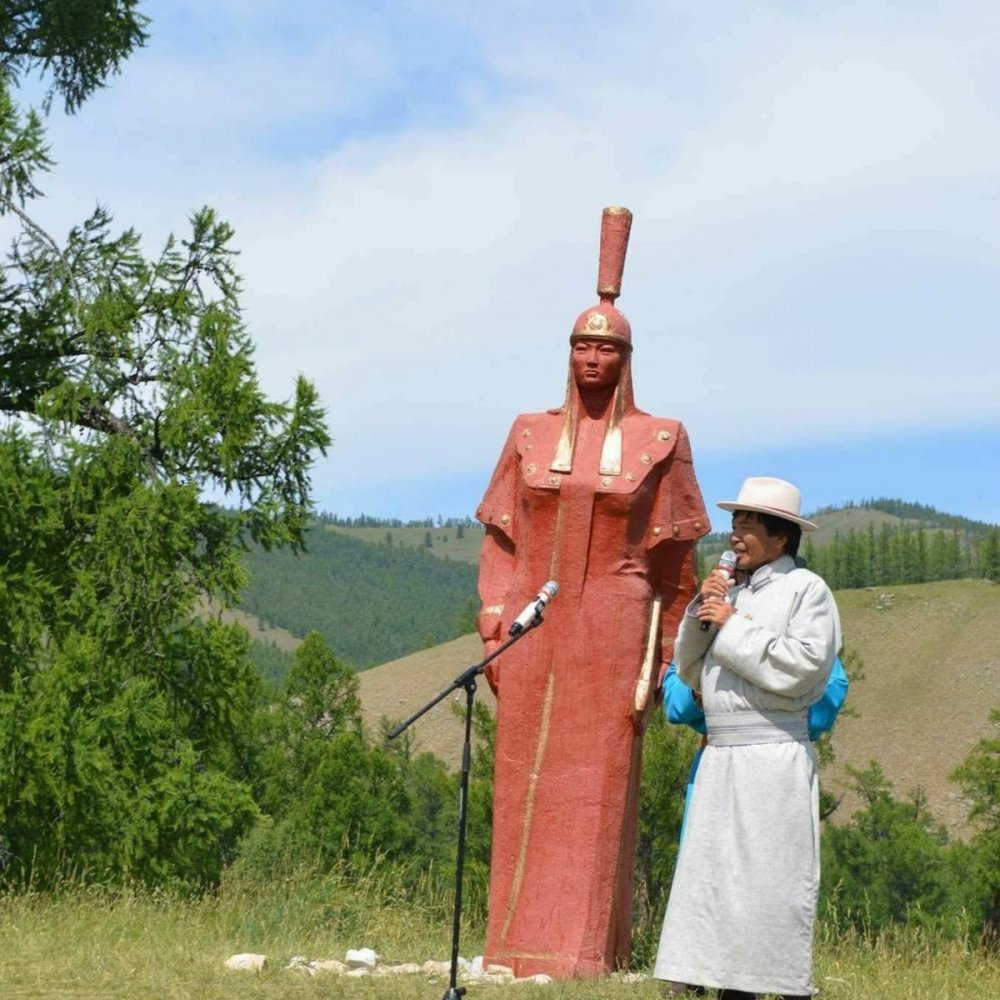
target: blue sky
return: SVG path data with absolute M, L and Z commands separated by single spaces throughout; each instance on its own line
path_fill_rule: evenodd
M 286 397 L 298 371 L 314 379 L 328 408 L 334 447 L 314 472 L 317 506 L 336 513 L 411 517 L 472 513 L 514 414 L 561 402 L 570 325 L 594 300 L 599 219 L 605 204 L 625 204 L 635 215 L 620 307 L 633 322 L 637 402 L 651 412 L 684 420 L 707 500 L 730 498 L 746 475 L 773 474 L 798 482 L 808 509 L 867 496 L 894 495 L 981 520 L 1000 522 L 1000 351 L 996 336 L 1000 259 L 1000 12 L 995 2 L 911 0 L 818 5 L 786 2 L 620 3 L 613 9 L 593 3 L 315 2 L 148 0 L 152 41 L 72 120 L 54 114 L 50 135 L 58 165 L 35 212 L 50 232 L 63 232 L 100 202 L 156 246 L 201 204 L 212 204 L 235 226 L 246 280 L 245 308 L 267 390 Z

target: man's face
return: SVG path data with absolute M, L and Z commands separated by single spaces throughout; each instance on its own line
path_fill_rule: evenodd
M 573 342 L 571 350 L 571 364 L 575 382 L 580 390 L 613 388 L 618 382 L 624 358 L 623 351 L 614 344 L 604 341 L 583 339 Z
M 732 519 L 732 531 L 730 542 L 733 550 L 737 556 L 737 569 L 751 572 L 783 555 L 786 538 L 781 534 L 769 535 L 757 512 L 736 511 Z

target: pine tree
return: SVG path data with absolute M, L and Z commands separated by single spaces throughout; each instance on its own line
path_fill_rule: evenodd
M 883 522 L 879 530 L 876 561 L 877 569 L 877 577 L 874 582 L 878 585 L 885 585 L 898 578 L 898 569 L 895 563 L 890 529 L 888 523 Z
M 252 716 L 262 693 L 244 629 L 197 614 L 204 598 L 231 605 L 246 580 L 241 562 L 245 544 L 301 547 L 310 512 L 308 471 L 329 440 L 314 387 L 300 378 L 291 403 L 271 402 L 261 391 L 242 314 L 231 229 L 208 208 L 194 213 L 186 240 L 171 239 L 151 258 L 134 230 L 115 232 L 109 211 L 100 207 L 59 242 L 37 223 L 38 175 L 51 167 L 41 115 L 18 108 L 10 87 L 22 75 L 39 69 L 51 83 L 45 109 L 58 94 L 73 113 L 146 38 L 135 0 L 25 0 L 0 11 L 0 210 L 16 230 L 0 279 L 0 564 L 0 820 L 8 881 L 54 882 L 65 865 L 107 879 L 198 885 L 213 882 L 259 813 L 245 778 L 252 766 Z M 229 496 L 229 511 L 203 499 L 210 494 Z
M 965 800 L 970 803 L 969 818 L 978 828 L 972 847 L 976 864 L 969 866 L 971 877 L 966 884 L 969 891 L 971 906 L 979 919 L 984 941 L 992 950 L 1000 949 L 1000 711 L 994 710 L 990 715 L 990 721 L 995 731 L 993 736 L 979 741 L 962 764 L 950 777 L 961 786 Z
M 914 575 L 913 582 L 920 583 L 926 582 L 928 578 L 928 553 L 926 533 L 922 526 L 917 529 L 915 540 L 914 561 Z
M 979 556 L 979 571 L 983 578 L 995 582 L 1000 582 L 1000 528 L 993 528 L 981 544 Z

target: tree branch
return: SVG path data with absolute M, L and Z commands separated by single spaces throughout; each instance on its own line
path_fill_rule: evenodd
M 5 204 L 39 240 L 47 245 L 61 263 L 71 288 L 74 307 L 73 311 L 77 326 L 82 327 L 81 311 L 82 307 L 82 297 L 73 269 L 64 252 L 57 242 L 47 231 L 12 200 L 8 197 Z

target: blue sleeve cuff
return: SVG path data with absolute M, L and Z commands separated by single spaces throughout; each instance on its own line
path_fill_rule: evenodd
M 695 701 L 693 691 L 678 677 L 675 665 L 671 663 L 665 676 L 663 684 L 664 694 L 664 708 L 668 719 L 671 723 L 688 725 L 703 735 L 706 731 L 704 713 Z

